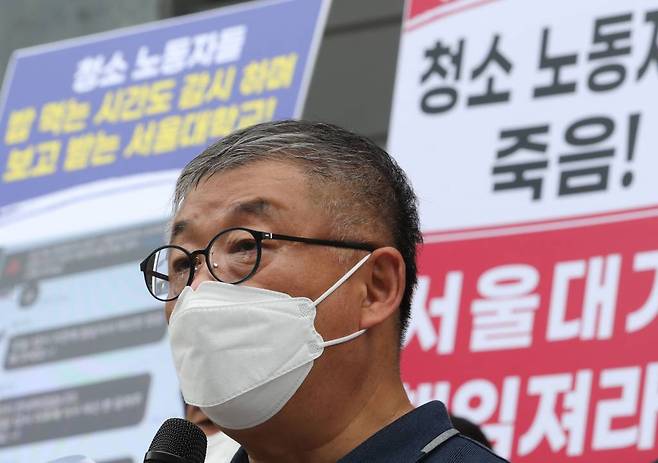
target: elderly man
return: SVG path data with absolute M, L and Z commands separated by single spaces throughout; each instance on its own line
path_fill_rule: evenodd
M 185 167 L 176 185 L 170 245 L 156 250 L 140 264 L 150 293 L 165 302 L 173 356 L 185 401 L 196 406 L 242 446 L 232 462 L 500 462 L 504 461 L 454 430 L 443 405 L 436 401 L 414 409 L 407 398 L 399 373 L 400 342 L 409 317 L 412 294 L 416 281 L 416 246 L 421 242 L 415 196 L 405 175 L 388 154 L 367 139 L 329 124 L 292 121 L 260 124 L 235 133 L 213 144 Z

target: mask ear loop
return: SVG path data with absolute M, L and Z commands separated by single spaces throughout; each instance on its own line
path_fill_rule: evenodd
M 321 303 L 356 272 L 368 259 L 371 255 L 370 253 L 363 258 L 351 269 L 344 275 L 333 285 L 328 289 L 319 297 L 314 301 L 313 300 L 313 305 L 317 307 Z
M 351 269 L 333 285 L 312 303 L 316 307 L 330 295 L 348 279 L 367 261 L 371 254 L 368 254 L 363 258 Z M 323 347 L 327 347 L 346 342 L 351 340 L 365 333 L 366 329 L 362 329 L 349 335 L 339 338 L 324 342 L 320 344 Z
M 349 335 L 320 343 L 321 347 L 327 347 L 343 343 L 351 340 L 358 337 L 367 331 L 365 330 L 367 329 L 362 329 Z

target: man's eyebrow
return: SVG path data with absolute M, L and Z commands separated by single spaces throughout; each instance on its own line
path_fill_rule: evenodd
M 246 216 L 250 216 L 258 218 L 266 218 L 270 219 L 274 216 L 275 209 L 271 203 L 261 197 L 255 199 L 236 203 L 230 207 L 225 217 L 225 221 L 237 220 L 238 217 Z M 191 221 L 184 219 L 175 222 L 171 227 L 171 231 L 169 240 L 172 242 L 190 226 Z
M 171 231 L 169 241 L 173 242 L 176 237 L 182 233 L 187 228 L 189 224 L 189 220 L 180 220 L 176 222 L 171 226 Z
M 251 200 L 237 203 L 231 206 L 227 215 L 229 217 L 239 215 L 249 215 L 259 217 L 271 217 L 273 209 L 272 204 L 262 198 L 258 198 Z

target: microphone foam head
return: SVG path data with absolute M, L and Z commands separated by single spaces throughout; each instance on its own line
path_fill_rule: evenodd
M 191 463 L 203 463 L 205 459 L 207 444 L 207 439 L 201 428 L 187 420 L 179 418 L 170 418 L 163 423 L 157 432 L 148 450 L 150 452 L 165 452 L 179 457 L 185 461 Z

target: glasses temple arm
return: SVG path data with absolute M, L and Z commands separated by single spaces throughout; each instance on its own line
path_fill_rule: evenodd
M 308 244 L 319 245 L 351 249 L 358 249 L 372 252 L 377 247 L 372 245 L 365 243 L 347 241 L 329 240 L 318 239 L 299 237 L 270 233 L 264 233 L 262 237 L 263 239 L 286 240 L 284 241 L 300 242 Z
M 168 281 L 170 281 L 169 280 L 168 276 L 152 270 L 144 270 L 144 272 L 148 277 L 152 277 L 154 276 L 163 280 Z

